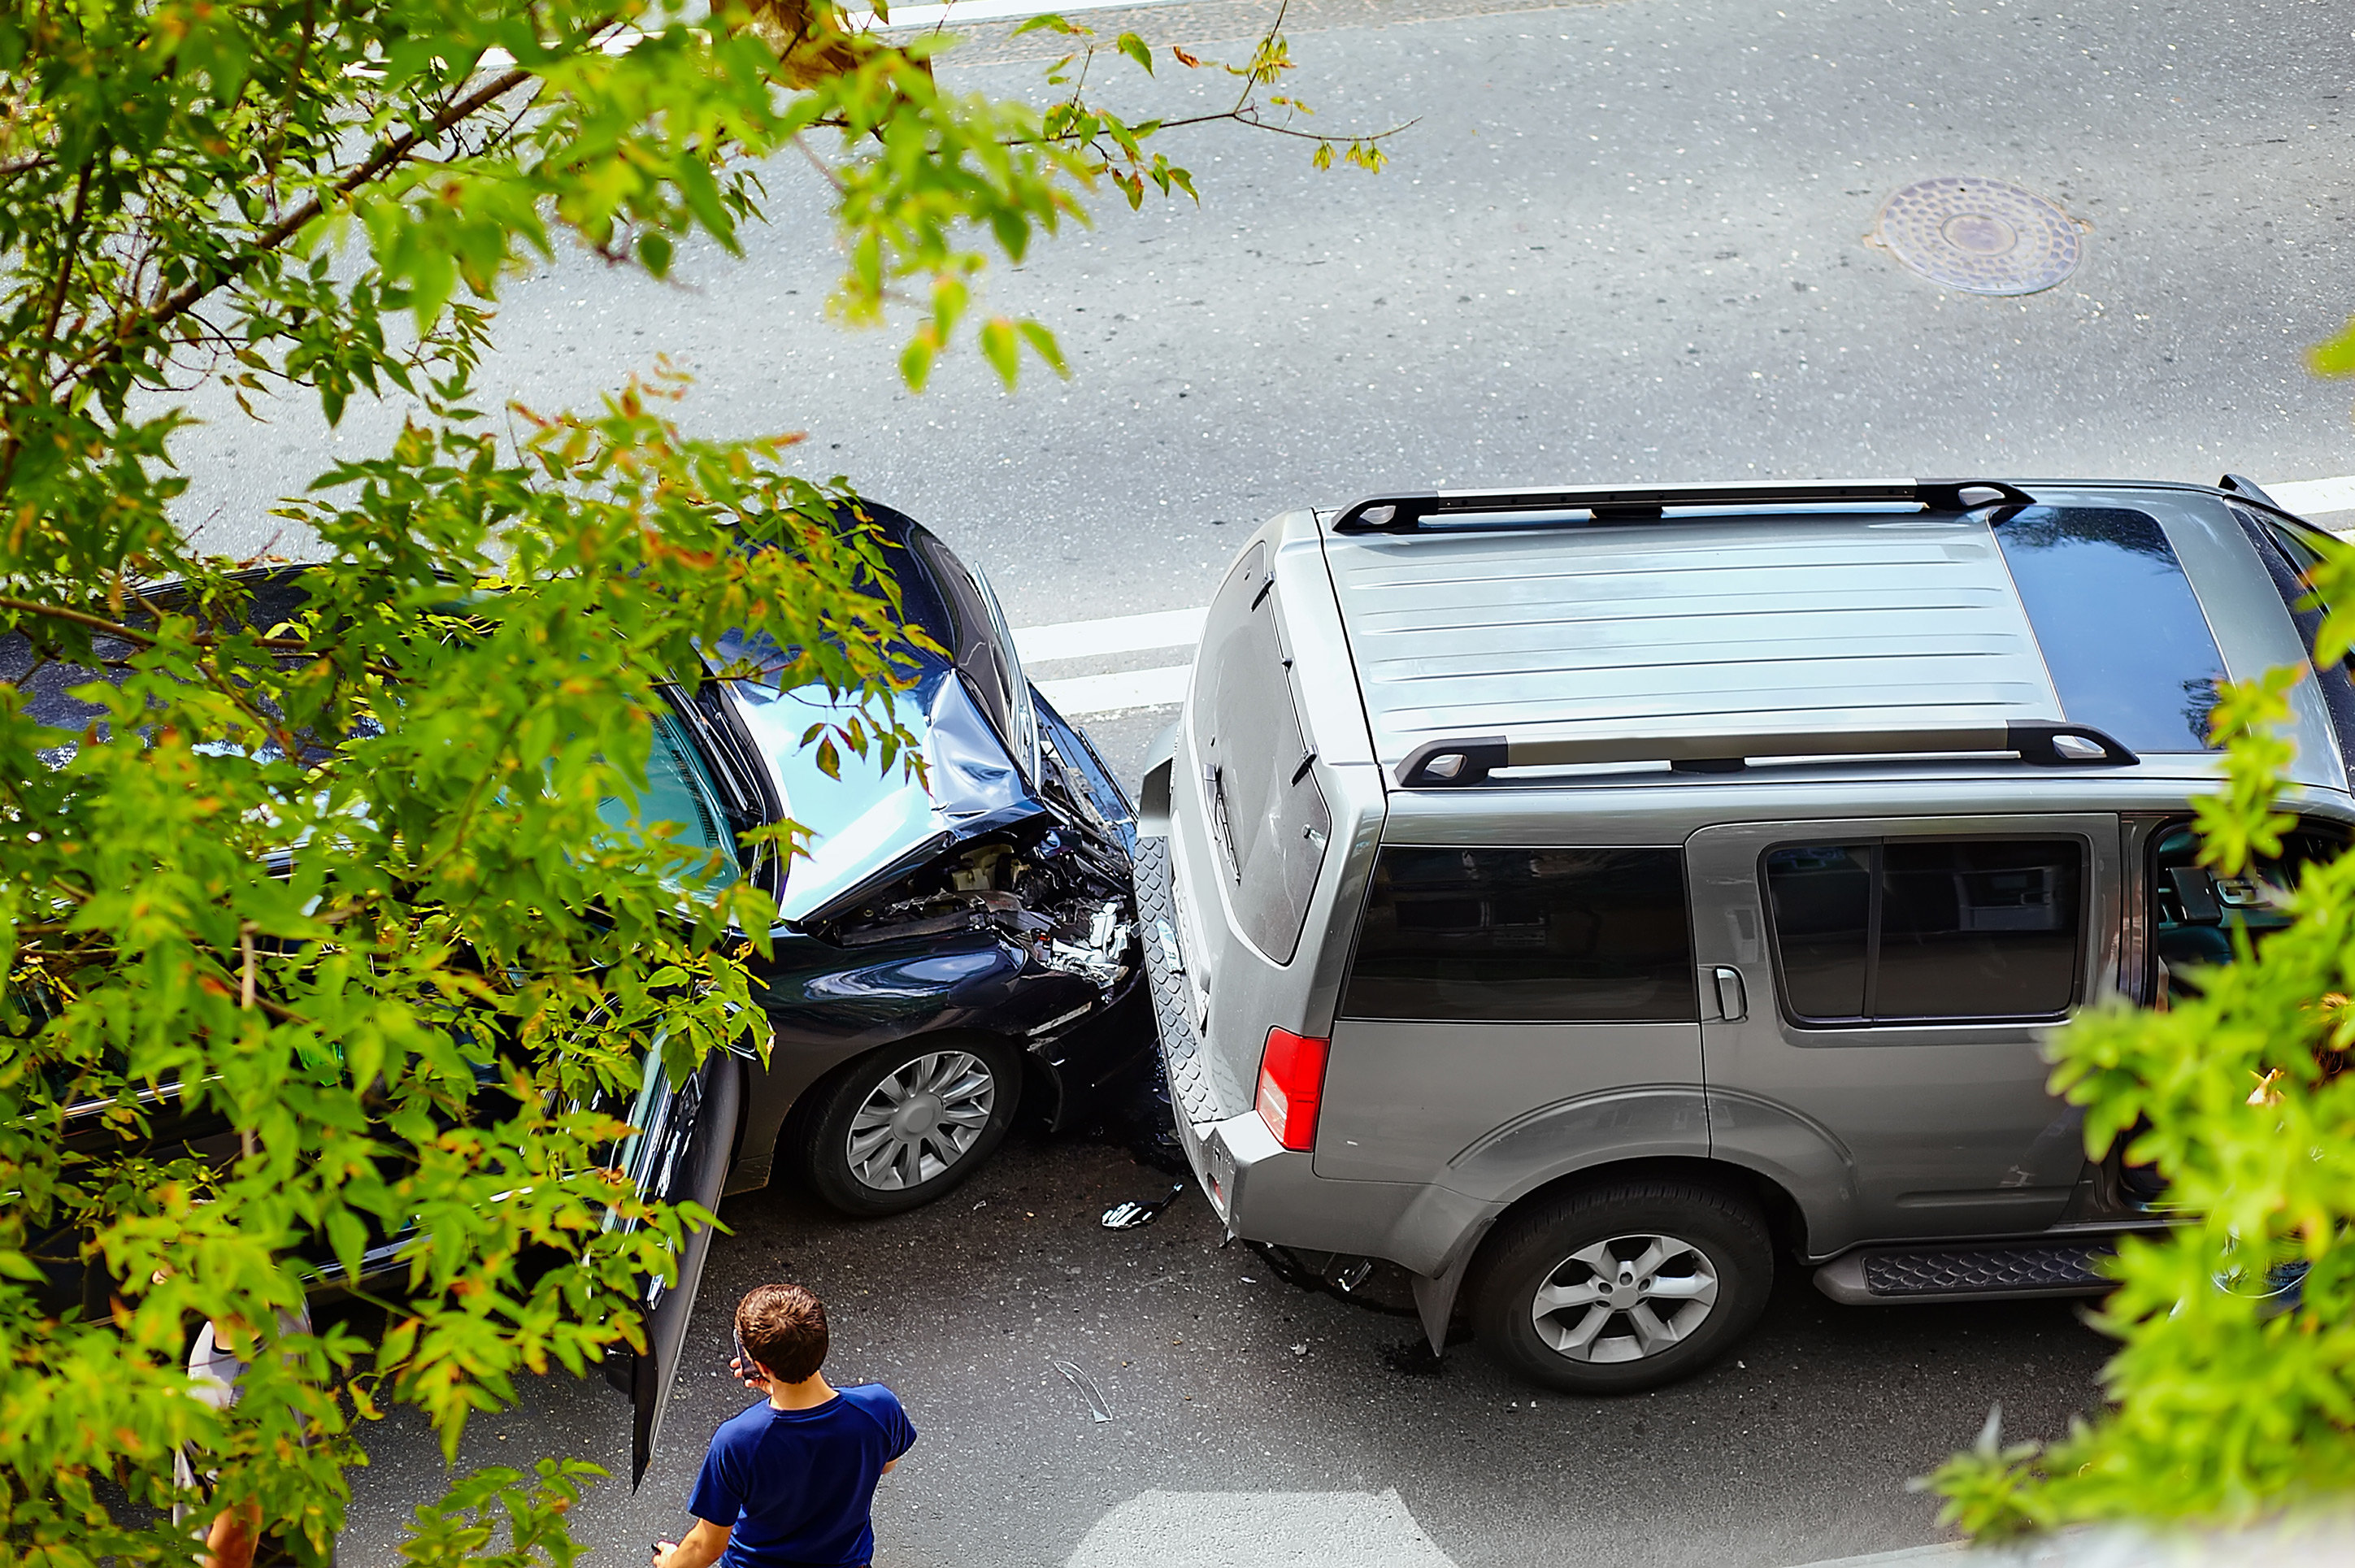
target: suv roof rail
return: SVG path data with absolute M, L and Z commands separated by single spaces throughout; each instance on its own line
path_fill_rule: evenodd
M 2216 487 L 2222 491 L 2252 500 L 2276 510 L 2287 511 L 2254 481 L 2242 475 L 2228 472 L 2221 477 Z
M 1668 508 L 1753 506 L 1839 506 L 1911 504 L 1934 511 L 1966 511 L 1990 504 L 2033 505 L 2033 497 L 2015 485 L 1987 479 L 1913 479 L 1863 482 L 1753 481 L 1709 485 L 1438 491 L 1367 499 L 1348 507 L 1332 525 L 1336 533 L 1413 533 L 1427 520 L 1538 512 L 1585 512 L 1595 523 L 1661 520 Z M 1984 500 L 1966 500 L 1969 492 L 1984 493 Z
M 1796 731 L 1662 737 L 1618 736 L 1520 740 L 1494 736 L 1438 740 L 1421 744 L 1400 764 L 1397 776 L 1401 788 L 1452 788 L 1479 784 L 1501 768 L 1664 761 L 1679 771 L 1719 773 L 1741 771 L 1751 757 L 1860 756 L 2017 753 L 2024 763 L 2044 766 L 2135 766 L 2140 758 L 2099 729 L 2071 723 L 2030 720 L 1977 726 L 1905 730 Z

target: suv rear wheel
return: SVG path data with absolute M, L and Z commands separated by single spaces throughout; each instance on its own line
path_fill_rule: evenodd
M 1632 1179 L 1550 1199 L 1508 1221 L 1492 1242 L 1474 1285 L 1473 1314 L 1477 1337 L 1492 1354 L 1528 1379 L 1568 1392 L 1618 1393 L 1657 1387 L 1691 1374 L 1725 1351 L 1752 1326 L 1766 1303 L 1773 1275 L 1773 1251 L 1766 1227 L 1753 1205 L 1730 1193 L 1695 1183 Z
M 813 1189 L 832 1207 L 854 1216 L 873 1217 L 905 1211 L 943 1195 L 983 1164 L 1007 1135 L 1019 1097 L 1020 1066 L 1015 1053 L 998 1040 L 971 1035 L 908 1040 L 862 1059 L 819 1093 L 797 1121 L 801 1128 L 799 1159 Z

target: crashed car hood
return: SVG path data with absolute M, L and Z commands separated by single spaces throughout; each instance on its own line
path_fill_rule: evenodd
M 873 756 L 841 755 L 838 778 L 829 778 L 817 765 L 815 747 L 801 743 L 813 723 L 845 723 L 860 710 L 854 700 L 834 699 L 821 686 L 782 691 L 742 679 L 724 682 L 730 700 L 759 747 L 787 818 L 809 831 L 806 854 L 793 859 L 778 903 L 780 919 L 796 926 L 849 901 L 862 890 L 941 851 L 951 843 L 1028 818 L 1044 811 L 964 682 L 953 670 L 932 665 L 913 689 L 899 694 L 889 713 L 913 735 L 928 771 L 930 788 L 896 761 L 887 773 Z

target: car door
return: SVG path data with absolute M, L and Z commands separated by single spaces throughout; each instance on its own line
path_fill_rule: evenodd
M 1861 1240 L 2033 1232 L 2058 1219 L 2083 1168 L 2079 1112 L 2049 1094 L 2042 1038 L 2115 975 L 2119 909 L 2119 822 L 2113 815 L 2070 815 L 1754 823 L 1712 827 L 1691 835 L 1687 847 L 1704 1005 L 1703 1049 L 1713 1153 L 1774 1173 L 1808 1216 L 1808 1252 L 1822 1256 Z
M 648 1061 L 640 1094 L 628 1117 L 639 1131 L 618 1150 L 619 1162 L 645 1195 L 669 1202 L 692 1201 L 716 1212 L 730 1164 L 742 1098 L 742 1070 L 735 1057 L 715 1051 L 692 1077 L 674 1086 L 656 1056 Z M 634 1488 L 647 1468 L 670 1393 L 683 1362 L 690 1358 L 687 1334 L 699 1283 L 714 1234 L 707 1228 L 692 1231 L 679 1253 L 675 1282 L 651 1277 L 640 1286 L 647 1349 L 638 1353 L 621 1347 L 609 1354 L 604 1368 L 609 1381 L 631 1398 L 633 1405 L 632 1478 Z M 722 1343 L 693 1348 L 698 1362 L 723 1363 L 729 1351 Z

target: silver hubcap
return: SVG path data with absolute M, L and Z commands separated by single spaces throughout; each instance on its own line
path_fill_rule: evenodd
M 1596 1363 L 1636 1360 L 1662 1353 L 1694 1334 L 1711 1313 L 1720 1289 L 1717 1268 L 1699 1247 L 1677 1238 L 1652 1233 L 1614 1237 L 1574 1252 L 1549 1272 L 1534 1295 L 1529 1311 L 1540 1340 L 1570 1360 Z
M 996 1097 L 996 1079 L 987 1065 L 969 1052 L 946 1051 L 918 1057 L 881 1080 L 852 1118 L 845 1149 L 851 1171 L 865 1187 L 893 1192 L 919 1185 L 951 1168 L 967 1153 L 989 1122 Z

